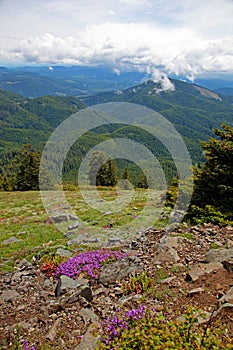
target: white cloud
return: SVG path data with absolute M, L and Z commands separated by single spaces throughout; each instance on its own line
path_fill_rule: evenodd
M 169 74 L 185 75 L 192 78 L 205 71 L 233 71 L 233 38 L 213 39 L 205 39 L 193 31 L 187 28 L 175 29 L 166 29 L 146 24 L 116 24 L 106 23 L 106 24 L 90 26 L 84 31 L 80 32 L 77 37 L 69 36 L 65 38 L 47 34 L 37 37 L 33 37 L 23 40 L 18 48 L 10 52 L 4 53 L 14 59 L 28 62 L 45 63 L 65 63 L 89 65 L 92 64 L 111 64 L 118 69 L 125 67 L 133 67 L 143 71 L 153 73 L 153 70 L 159 68 L 163 71 Z
M 233 72 L 233 28 L 232 24 L 233 4 L 232 0 L 188 0 L 90 0 L 84 2 L 73 0 L 20 0 L 6 0 L 0 2 L 1 35 L 0 40 L 0 60 L 43 63 L 64 63 L 89 65 L 94 64 L 111 64 L 118 70 L 126 69 L 130 67 L 153 74 L 155 79 L 159 68 L 164 85 L 166 80 L 162 74 L 181 74 L 192 79 L 203 72 L 221 71 L 226 72 Z

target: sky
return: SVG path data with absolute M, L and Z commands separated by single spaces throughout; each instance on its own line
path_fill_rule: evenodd
M 233 0 L 107 0 L 0 0 L 0 62 L 6 64 L 49 64 L 110 65 L 118 75 L 122 70 L 136 70 L 150 74 L 156 79 L 161 76 L 172 75 L 183 76 L 188 79 L 192 80 L 201 75 L 219 72 L 225 74 L 233 74 Z

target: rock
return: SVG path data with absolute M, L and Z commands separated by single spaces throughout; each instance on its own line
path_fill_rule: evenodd
M 176 276 L 171 276 L 173 277 L 170 277 L 160 280 L 160 284 L 168 284 L 174 280 L 175 278 L 176 280 Z
M 27 232 L 25 231 L 20 231 L 22 232 L 18 232 L 17 234 L 22 236 L 27 235 Z
M 10 238 L 5 240 L 0 243 L 4 245 L 5 245 L 13 243 L 17 243 L 23 241 L 20 239 L 18 239 L 14 236 L 10 237 Z
M 69 215 L 65 215 L 65 214 L 63 215 L 59 215 L 51 218 L 51 220 L 55 223 L 61 223 L 69 220 Z
M 186 276 L 186 280 L 191 280 L 194 282 L 198 280 L 198 279 L 206 274 L 216 271 L 223 268 L 223 266 L 221 263 L 217 262 L 216 263 L 200 264 L 197 265 L 192 267 L 189 271 Z
M 0 300 L 5 301 L 13 301 L 20 298 L 21 297 L 19 293 L 15 290 L 13 289 L 11 290 L 3 290 L 2 294 L 0 296 Z
M 231 303 L 232 305 L 233 301 L 233 287 L 231 287 L 227 292 L 219 301 L 221 304 L 226 303 Z
M 82 286 L 84 286 L 88 284 L 89 283 L 88 279 L 75 279 L 75 280 L 69 277 L 63 275 L 59 278 L 61 279 L 61 292 L 67 292 L 68 290 L 80 288 Z
M 80 225 L 78 221 L 73 224 L 69 226 L 68 227 L 68 231 L 71 231 L 77 229 L 79 226 Z
M 77 346 L 76 346 L 74 350 L 95 350 L 97 345 L 98 339 L 98 337 L 93 335 L 95 334 L 93 333 L 98 333 L 98 331 L 101 327 L 101 325 L 97 322 L 93 323 L 88 327 L 88 328 L 86 332 L 82 338 L 80 344 Z
M 81 244 L 84 240 L 88 238 L 88 235 L 86 234 L 82 234 L 74 238 L 67 242 L 67 246 L 76 245 L 77 245 Z
M 84 298 L 89 302 L 91 302 L 93 299 L 93 294 L 92 289 L 88 286 L 84 286 L 81 290 L 80 295 Z
M 90 309 L 86 308 L 83 308 L 79 313 L 79 315 L 83 318 L 85 325 L 86 325 L 91 322 L 92 323 L 97 322 L 95 323 L 99 323 L 99 319 L 97 315 Z
M 60 324 L 60 319 L 57 319 L 49 330 L 47 334 L 46 333 L 46 338 L 50 340 L 50 341 L 54 341 L 54 340 L 56 337 L 58 330 L 58 328 Z
M 228 259 L 230 260 L 224 260 L 222 263 L 225 269 L 227 269 L 231 274 L 233 271 L 233 259 Z
M 69 221 L 70 220 L 78 220 L 78 217 L 77 216 L 72 214 L 68 214 Z
M 178 246 L 178 238 L 180 237 L 173 237 L 165 235 L 160 239 L 159 243 L 160 241 L 158 248 L 158 250 L 166 248 L 170 249 L 171 248 L 175 248 L 175 250 Z
M 118 287 L 115 287 L 114 290 L 114 294 L 118 296 L 123 295 L 123 291 L 122 288 Z
M 70 257 L 72 254 L 70 251 L 62 248 L 58 248 L 56 252 L 56 255 L 58 255 L 62 257 Z
M 176 250 L 173 248 L 164 247 L 166 248 L 162 249 L 155 254 L 155 255 L 154 261 L 159 261 L 161 263 L 177 263 L 180 259 L 178 255 Z
M 66 236 L 66 238 L 77 235 L 77 232 L 75 231 L 69 231 L 63 234 L 65 238 Z
M 87 238 L 83 240 L 82 243 L 87 244 L 100 243 L 99 239 L 97 238 Z
M 100 273 L 99 281 L 104 284 L 112 282 L 115 282 L 116 280 L 120 280 L 128 276 L 129 274 L 143 271 L 143 267 L 130 261 L 127 259 L 123 259 L 115 262 L 111 264 L 107 264 L 102 267 Z
M 188 294 L 190 296 L 194 294 L 198 294 L 204 292 L 204 289 L 200 287 L 196 288 L 195 288 L 189 291 Z
M 212 249 L 207 252 L 206 257 L 206 262 L 220 262 L 233 258 L 233 248 L 230 248 L 226 249 Z
M 123 243 L 125 242 L 121 239 L 117 237 L 112 237 L 114 238 L 109 238 L 108 241 L 108 245 L 125 244 Z
M 163 263 L 175 263 L 179 261 L 180 260 L 178 255 L 176 249 L 178 246 L 178 237 L 173 237 L 166 235 L 165 235 L 161 237 L 161 238 L 158 245 L 154 260 L 157 261 L 159 261 Z

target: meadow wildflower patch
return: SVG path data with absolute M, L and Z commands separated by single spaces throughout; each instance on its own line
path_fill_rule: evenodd
M 97 278 L 99 274 L 99 271 L 102 265 L 120 259 L 124 258 L 128 255 L 122 252 L 105 249 L 101 250 L 96 250 L 88 251 L 80 253 L 76 256 L 70 258 L 58 266 L 55 273 L 55 278 L 59 278 L 62 275 L 64 275 L 74 279 L 82 275 L 93 278 Z

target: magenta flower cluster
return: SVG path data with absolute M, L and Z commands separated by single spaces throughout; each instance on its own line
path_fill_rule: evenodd
M 109 317 L 103 324 L 104 335 L 102 339 L 103 343 L 107 345 L 111 343 L 111 342 L 114 338 L 115 337 L 119 335 L 125 330 L 129 329 L 133 321 L 136 321 L 145 316 L 146 314 L 147 307 L 144 305 L 140 305 L 139 308 L 135 309 L 131 309 L 126 311 L 118 309 L 116 311 L 116 315 L 112 316 L 114 317 Z M 153 307 L 153 311 L 156 315 L 156 311 Z
M 30 346 L 29 345 L 28 341 L 26 338 L 23 343 L 23 350 L 35 350 L 35 349 L 34 345 Z
M 74 279 L 78 277 L 81 274 L 87 275 L 93 278 L 97 278 L 101 267 L 103 264 L 108 262 L 113 261 L 124 258 L 128 255 L 122 252 L 104 249 L 105 250 L 96 250 L 80 253 L 76 256 L 70 258 L 64 262 L 63 262 L 56 268 L 55 278 L 59 278 L 59 276 L 64 275 Z

